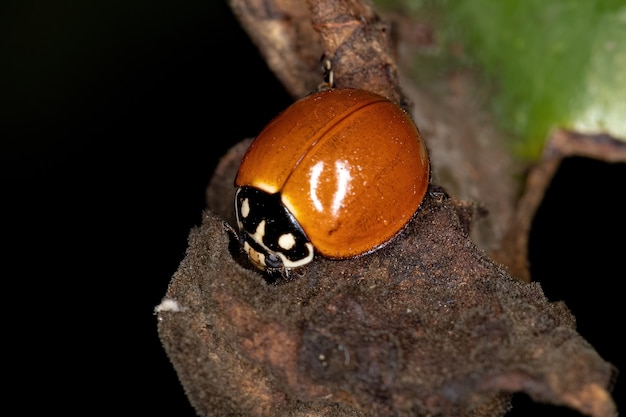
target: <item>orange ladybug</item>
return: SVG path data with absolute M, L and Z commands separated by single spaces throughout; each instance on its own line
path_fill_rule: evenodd
M 430 166 L 427 150 L 418 130 L 408 113 L 391 101 L 374 93 L 357 89 L 329 89 L 306 96 L 297 101 L 272 120 L 253 141 L 243 157 L 235 181 L 236 191 L 235 208 L 240 240 L 244 251 L 255 266 L 262 270 L 283 271 L 302 266 L 312 261 L 316 253 L 329 258 L 340 259 L 355 257 L 374 251 L 387 243 L 403 229 L 421 204 L 430 180 Z

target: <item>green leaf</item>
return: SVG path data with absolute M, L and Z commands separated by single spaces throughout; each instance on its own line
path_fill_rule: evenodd
M 440 38 L 449 44 L 462 44 L 467 57 L 481 68 L 484 74 L 498 86 L 491 105 L 502 127 L 513 133 L 518 139 L 513 145 L 520 156 L 535 158 L 539 156 L 550 130 L 556 128 L 568 128 L 587 133 L 603 132 L 626 141 L 626 0 L 471 0 L 408 0 L 403 6 L 418 18 L 433 8 L 439 9 L 445 17 L 442 22 L 437 22 Z

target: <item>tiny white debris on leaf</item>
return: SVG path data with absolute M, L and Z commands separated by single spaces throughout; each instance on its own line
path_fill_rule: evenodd
M 184 307 L 183 307 L 175 300 L 168 298 L 164 298 L 159 305 L 155 306 L 154 311 L 155 314 L 162 312 L 168 311 L 171 312 L 179 312 L 184 310 Z

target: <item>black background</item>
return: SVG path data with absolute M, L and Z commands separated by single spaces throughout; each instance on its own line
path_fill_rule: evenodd
M 205 189 L 219 157 L 238 140 L 255 135 L 263 125 L 291 101 L 239 26 L 224 1 L 73 1 L 59 2 L 19 2 L 4 4 L 0 17 L 1 156 L 4 294 L 5 299 L 3 340 L 7 359 L 5 399 L 15 398 L 22 411 L 44 410 L 71 414 L 101 412 L 122 414 L 194 416 L 158 339 L 153 309 L 165 292 L 170 279 L 184 255 L 188 231 L 199 223 L 205 204 Z M 624 347 L 619 321 L 624 314 L 617 286 L 623 278 L 624 205 L 618 200 L 625 175 L 624 165 L 612 165 L 576 158 L 564 164 L 538 214 L 531 242 L 533 273 L 551 299 L 565 299 L 579 320 L 579 331 L 607 359 L 622 368 Z M 578 415 L 569 410 L 534 404 L 518 394 L 512 415 Z M 618 382 L 615 400 L 622 403 L 622 389 Z M 560 276 L 561 283 L 546 278 Z

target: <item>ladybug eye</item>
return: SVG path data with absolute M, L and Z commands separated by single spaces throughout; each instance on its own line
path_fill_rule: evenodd
M 281 261 L 280 257 L 274 254 L 268 254 L 270 255 L 266 256 L 264 261 L 265 263 L 265 267 L 271 269 L 276 269 L 280 268 L 284 265 Z

